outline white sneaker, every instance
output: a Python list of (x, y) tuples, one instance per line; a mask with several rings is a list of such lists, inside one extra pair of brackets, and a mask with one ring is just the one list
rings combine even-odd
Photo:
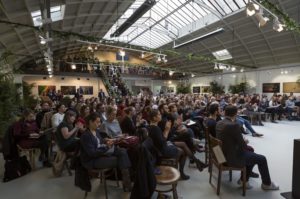
[[(252, 189), (253, 188), (248, 181), (247, 183), (246, 181), (246, 189)], [(242, 186), (243, 185), (241, 180), (239, 179), (237, 182), (238, 185)]]
[(262, 189), (265, 190), (279, 190), (279, 186), (273, 182), (272, 181), (270, 185), (266, 185), (262, 183), (261, 186)]

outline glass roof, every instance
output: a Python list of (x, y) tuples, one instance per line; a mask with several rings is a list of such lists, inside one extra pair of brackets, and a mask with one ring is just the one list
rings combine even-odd
[[(65, 5), (58, 5), (60, 6), (55, 6), (50, 8), (50, 13), (52, 22), (58, 21), (63, 19), (64, 15), (65, 7)], [(31, 15), (33, 20), (34, 26), (38, 26), (42, 25), (42, 21), (41, 10), (39, 10), (31, 12)]]
[(219, 17), (224, 17), (246, 6), (246, 0), (156, 0), (156, 4), (131, 26), (118, 37), (111, 38), (110, 35), (132, 15), (137, 8), (143, 4), (145, 0), (136, 0), (111, 28), (104, 37), (104, 39), (119, 41), (149, 48), (158, 48), (172, 41), (204, 27), (221, 19)]

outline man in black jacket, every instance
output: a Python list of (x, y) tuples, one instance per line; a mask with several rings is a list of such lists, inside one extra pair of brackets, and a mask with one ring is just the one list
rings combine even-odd
[[(262, 179), (262, 183), (261, 188), (265, 190), (278, 190), (279, 186), (272, 182), (270, 176), (267, 163), (265, 156), (246, 150), (246, 144), (242, 136), (240, 126), (236, 123), (237, 109), (235, 106), (228, 105), (225, 109), (225, 119), (218, 122), (216, 128), (216, 132), (217, 138), (222, 141), (222, 150), (226, 159), (227, 165), (235, 167), (241, 167), (246, 166), (246, 176), (248, 181), (250, 173), (252, 172), (253, 167), (257, 164)], [(249, 184), (247, 188), (252, 188)]]

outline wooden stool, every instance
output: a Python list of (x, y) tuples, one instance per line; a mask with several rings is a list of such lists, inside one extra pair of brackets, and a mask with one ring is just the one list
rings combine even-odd
[(28, 153), (29, 159), (29, 160), (30, 163), (33, 171), (35, 168), (35, 152), (37, 149), (35, 148), (25, 149), (18, 145), (17, 144), (18, 150), (22, 153)]
[(178, 199), (177, 190), (177, 183), (180, 178), (180, 174), (178, 170), (172, 167), (168, 166), (159, 166), (158, 168), (160, 169), (161, 173), (160, 175), (155, 175), (157, 183), (157, 185), (171, 185), (172, 187), (171, 189), (165, 190), (160, 190), (156, 189), (155, 191), (159, 194), (173, 191), (173, 197), (174, 199)]
[(158, 165), (166, 166), (170, 166), (175, 168), (178, 169), (178, 160), (174, 158), (161, 158), (160, 160), (160, 164)]
[[(105, 196), (106, 199), (108, 199), (107, 189), (106, 178), (107, 177), (109, 177), (105, 175), (106, 172), (110, 170), (111, 169), (91, 169), (93, 170), (89, 170), (89, 172), (94, 173), (98, 173), (98, 177), (100, 178), (100, 185), (103, 181), (104, 186)], [(118, 179), (117, 170), (116, 168), (113, 168), (116, 180), (117, 187), (119, 187), (119, 183)], [(85, 197), (83, 198), (86, 198), (88, 194), (88, 192), (85, 192)]]

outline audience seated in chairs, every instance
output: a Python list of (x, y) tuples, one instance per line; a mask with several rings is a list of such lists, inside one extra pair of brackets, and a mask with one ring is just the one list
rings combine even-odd
[(194, 155), (189, 149), (185, 143), (183, 142), (176, 142), (172, 143), (171, 141), (167, 141), (168, 136), (171, 129), (171, 123), (170, 121), (166, 122), (165, 126), (164, 127), (164, 131), (160, 130), (162, 129), (158, 127), (158, 124), (161, 120), (161, 115), (159, 111), (157, 110), (151, 110), (149, 114), (150, 123), (149, 130), (149, 136), (153, 141), (154, 146), (161, 154), (163, 158), (175, 158), (179, 160), (179, 169), (182, 181), (183, 180), (188, 180), (189, 176), (184, 173), (184, 167), (186, 160), (187, 156), (195, 161), (200, 172), (201, 171), (202, 171), (204, 166), (203, 165)]
[[(261, 188), (265, 190), (278, 190), (279, 186), (272, 182), (270, 176), (267, 161), (265, 156), (247, 150), (247, 146), (242, 136), (240, 126), (235, 122), (237, 115), (237, 107), (230, 105), (225, 108), (225, 118), (217, 123), (216, 130), (216, 134), (218, 139), (222, 140), (222, 149), (228, 164), (228, 166), (241, 167), (246, 166), (246, 174), (247, 182), (249, 178), (253, 168), (257, 163), (262, 180)], [(252, 188), (251, 187), (248, 182), (248, 188)]]
[(84, 167), (89, 170), (93, 169), (118, 168), (121, 170), (122, 174), (123, 185), (124, 191), (131, 191), (131, 183), (129, 174), (129, 170), (128, 170), (131, 165), (130, 161), (127, 154), (126, 150), (118, 147), (113, 144), (117, 141), (114, 139), (110, 139), (101, 137), (98, 128), (101, 123), (100, 117), (97, 113), (93, 113), (88, 116), (86, 120), (87, 124), (87, 129), (82, 135), (80, 139), (81, 145), (81, 151), (80, 156), (81, 162)]
[(33, 110), (29, 109), (25, 109), (23, 112), (23, 117), (17, 122), (13, 124), (13, 135), (15, 139), (18, 146), (23, 149), (29, 149), (36, 148), (40, 149), (41, 153), (40, 152), (39, 160), (42, 161), (44, 166), (51, 167), (51, 165), (48, 160), (49, 155), (48, 152), (49, 143), (47, 137), (38, 127)]

